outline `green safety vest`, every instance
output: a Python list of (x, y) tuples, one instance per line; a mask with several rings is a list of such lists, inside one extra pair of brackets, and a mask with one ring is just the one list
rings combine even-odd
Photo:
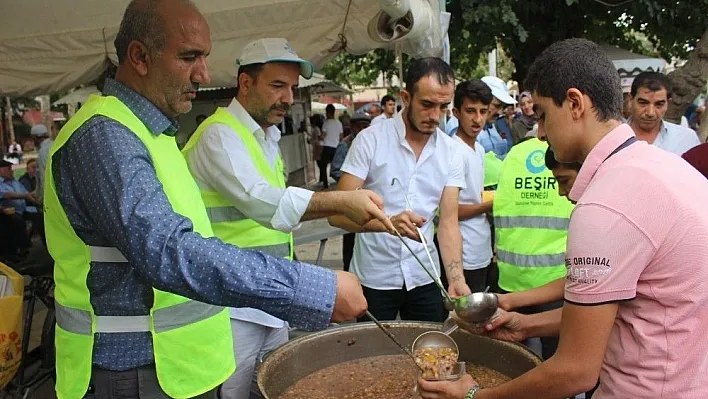
[(53, 155), (65, 145), (77, 129), (93, 116), (100, 115), (113, 119), (133, 131), (146, 147), (153, 161), (157, 176), (174, 211), (190, 219), (196, 232), (205, 237), (212, 237), (212, 231), (196, 185), (172, 137), (165, 135), (155, 136), (118, 98), (93, 95), (62, 129), (51, 149), (46, 170), (45, 221), (48, 249), (55, 262), (56, 348), (56, 391), (59, 399), (82, 399), (87, 391), (91, 375), (94, 333), (150, 332), (152, 336), (156, 374), (162, 390), (173, 398), (190, 398), (214, 389), (227, 379), (236, 370), (228, 311), (222, 307), (206, 304), (153, 288), (154, 299), (149, 314), (138, 316), (101, 316), (95, 314), (90, 301), (90, 294), (86, 281), (92, 262), (129, 262), (117, 248), (89, 246), (80, 239), (71, 225), (58, 197), (52, 171)]
[[(259, 250), (281, 258), (292, 259), (293, 253), (293, 238), (292, 233), (287, 233), (266, 227), (249, 218), (219, 193), (202, 189), (201, 193), (214, 234), (224, 241), (239, 247)], [(206, 128), (213, 124), (223, 124), (229, 127), (243, 142), (259, 174), (273, 187), (286, 188), (282, 158), (278, 155), (276, 159), (276, 167), (274, 171), (268, 163), (262, 149), (251, 132), (235, 117), (224, 108), (218, 108), (216, 112), (201, 124), (187, 142), (182, 150), (183, 154), (187, 158), (199, 141)]]
[(566, 275), (565, 258), (567, 233), (570, 216), (573, 206), (566, 198), (559, 195), (556, 181), (551, 172), (545, 165), (545, 153), (548, 147), (546, 143), (535, 138), (518, 144), (513, 147), (505, 159), (497, 188), (493, 206), (500, 288), (510, 292), (516, 292), (536, 288)]
[(484, 162), (485, 166), (484, 171), (485, 171), (484, 180), (484, 187), (488, 187), (495, 186), (498, 184), (501, 171), (503, 163), (503, 161), (499, 159), (493, 151), (488, 151), (490, 152), (486, 152)]

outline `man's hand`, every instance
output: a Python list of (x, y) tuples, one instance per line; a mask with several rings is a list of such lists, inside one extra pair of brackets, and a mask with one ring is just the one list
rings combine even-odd
[(429, 399), (460, 399), (464, 398), (471, 388), (479, 384), (468, 374), (463, 375), (459, 380), (453, 381), (428, 381), (421, 378), (418, 381), (418, 389), (422, 398)]
[(367, 309), (368, 305), (361, 286), (359, 279), (352, 273), (341, 271), (336, 271), (337, 281), (337, 287), (334, 308), (332, 315), (332, 321), (337, 322), (349, 321), (363, 315)]
[(425, 218), (420, 216), (409, 210), (408, 210), (390, 218), (391, 221), (396, 230), (403, 236), (419, 242), (422, 242), (416, 228), (422, 226), (426, 222)]
[(358, 190), (342, 193), (344, 197), (344, 206), (342, 210), (342, 214), (362, 227), (372, 220), (378, 220), (385, 226), (388, 232), (393, 233), (394, 227), (387, 215), (383, 212), (384, 204), (383, 199), (377, 194), (369, 190)]
[(511, 294), (495, 294), (497, 298), (498, 302), (498, 307), (506, 311), (510, 311), (514, 309), (514, 307), (512, 299)]
[(489, 322), (484, 326), (479, 326), (470, 324), (459, 318), (456, 314), (453, 316), (458, 326), (472, 333), (480, 335), (485, 335), (495, 339), (514, 342), (520, 342), (527, 338), (523, 325), (523, 318), (527, 316), (513, 312), (509, 312), (499, 309)]
[(471, 294), (471, 290), (464, 280), (463, 278), (449, 285), (448, 292), (450, 296), (454, 298), (457, 297), (462, 297)]

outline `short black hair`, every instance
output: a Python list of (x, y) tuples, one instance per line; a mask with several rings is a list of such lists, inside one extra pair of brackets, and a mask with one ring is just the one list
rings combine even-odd
[(672, 86), (667, 76), (658, 72), (651, 72), (647, 71), (641, 73), (635, 77), (632, 83), (630, 94), (634, 97), (640, 88), (646, 88), (653, 92), (659, 91), (663, 89), (667, 90), (667, 99), (672, 98)]
[(408, 68), (406, 78), (406, 89), (412, 97), (413, 93), (414, 95), (416, 83), (426, 76), (432, 75), (436, 76), (440, 84), (446, 85), (454, 81), (454, 72), (450, 65), (443, 61), (442, 59), (434, 57), (426, 57), (412, 60)]
[(467, 98), (475, 102), (480, 102), (485, 105), (489, 105), (493, 101), (493, 96), (489, 86), (479, 79), (475, 79), (471, 80), (465, 81), (456, 86), (453, 104), (458, 110), (461, 108), (465, 98)]
[(335, 109), (334, 105), (330, 104), (328, 104), (325, 108), (326, 115), (327, 114), (333, 114), (335, 113)]
[(559, 167), (563, 167), (568, 169), (572, 169), (576, 171), (579, 171), (582, 165), (578, 162), (566, 163), (561, 163), (556, 160), (552, 148), (548, 147), (545, 154), (545, 164), (548, 169), (552, 171), (559, 168)]
[(620, 120), (623, 100), (619, 75), (612, 62), (602, 48), (594, 42), (584, 39), (573, 38), (557, 42), (548, 47), (538, 56), (529, 69), (524, 84), (524, 89), (545, 97), (550, 97), (557, 106), (561, 106), (566, 97), (567, 91), (571, 88), (576, 88), (591, 99), (599, 121), (604, 122), (612, 119)]
[(381, 100), (380, 102), (381, 106), (385, 106), (389, 101), (396, 101), (394, 97), (390, 95), (385, 95)]
[(236, 94), (237, 96), (239, 91), (238, 80), (240, 75), (245, 73), (255, 81), (260, 73), (263, 69), (266, 63), (256, 63), (252, 64), (239, 66), (237, 73), (237, 81)]

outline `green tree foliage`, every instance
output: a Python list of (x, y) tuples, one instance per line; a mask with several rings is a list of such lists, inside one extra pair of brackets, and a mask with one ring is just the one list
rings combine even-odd
[(596, 42), (617, 45), (632, 51), (646, 54), (653, 49), (668, 61), (673, 57), (686, 58), (699, 39), (708, 24), (708, 0), (498, 0), (491, 2), (484, 0), (452, 0), (447, 8), (452, 15), (449, 33), (451, 42), (451, 62), (465, 64), (494, 48), (498, 43), (507, 51), (517, 69), (512, 78), (522, 81), (531, 63), (542, 50), (554, 42), (572, 37), (585, 37)]
[[(502, 48), (511, 62), (506, 66), (503, 53), (498, 60), (498, 74), (503, 78), (511, 78), (522, 82), (528, 68), (537, 55), (553, 42), (572, 37), (585, 37), (596, 42), (614, 44), (632, 51), (649, 55), (659, 55), (670, 61), (673, 57), (686, 59), (708, 25), (708, 0), (456, 0), (448, 1), (447, 9), (452, 15), (449, 33), (451, 44), (451, 64), (459, 77), (470, 78), (486, 74), (486, 54), (494, 48)], [(371, 85), (382, 70), (388, 77), (397, 73), (393, 52), (378, 49), (363, 56), (341, 54), (324, 68), (325, 76), (344, 85)]]

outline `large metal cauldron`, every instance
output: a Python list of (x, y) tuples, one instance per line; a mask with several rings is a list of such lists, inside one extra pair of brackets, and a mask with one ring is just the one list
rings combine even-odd
[[(301, 337), (282, 346), (270, 354), (264, 361), (260, 367), (257, 378), (259, 389), (265, 399), (276, 399), (297, 381), (318, 370), (343, 362), (373, 356), (402, 354), (399, 348), (392, 342), (372, 323), (358, 323), (344, 325)], [(541, 359), (525, 347), (517, 344), (499, 341), (457, 330), (452, 335), (460, 348), (460, 360), (472, 362), (495, 370), (512, 378), (519, 376), (541, 363)], [(418, 322), (393, 321), (384, 323), (401, 343), (410, 347), (417, 336), (424, 332), (441, 329), (441, 324)]]

